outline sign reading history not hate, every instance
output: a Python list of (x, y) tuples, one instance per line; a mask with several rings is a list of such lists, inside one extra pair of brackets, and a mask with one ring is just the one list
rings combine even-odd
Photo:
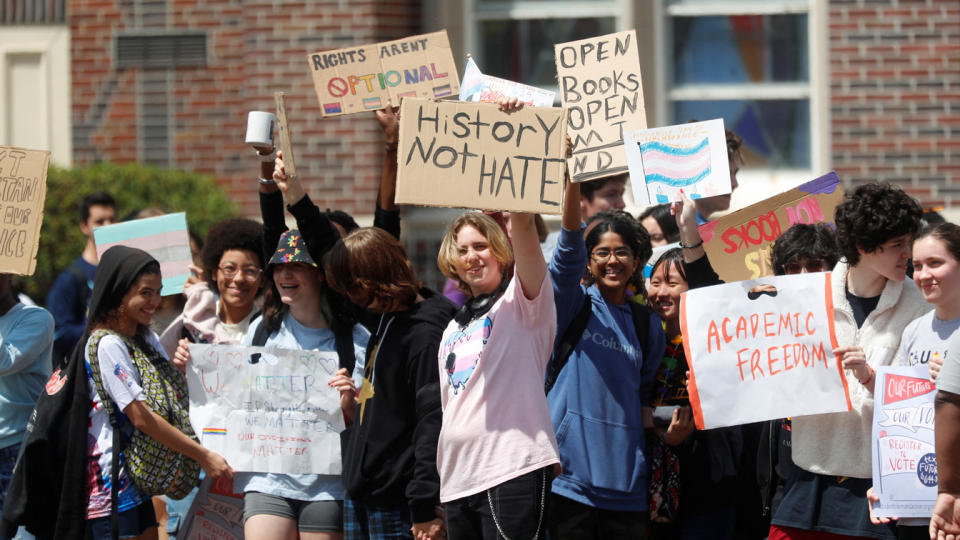
[(636, 32), (631, 30), (618, 33), (555, 45), (555, 55), (562, 105), (568, 109), (568, 130), (572, 140), (572, 156), (568, 159), (571, 181), (578, 182), (602, 178), (628, 172), (627, 159), (623, 144), (623, 132), (647, 128), (644, 106)]
[(458, 74), (446, 31), (442, 31), (409, 37), (392, 41), (308, 54), (307, 59), (323, 116), (335, 116), (379, 109), (399, 105), (401, 98), (411, 97), (438, 98), (457, 95), (459, 88)]
[(50, 156), (50, 152), (11, 147), (0, 146), (0, 220), (0, 273), (8, 273), (21, 275), (32, 275), (35, 270), (46, 191), (46, 179)]
[(690, 370), (688, 389), (695, 422), (700, 430), (803, 415), (848, 411), (851, 406), (845, 375), (840, 362), (833, 351), (837, 347), (831, 291), (831, 274), (821, 272), (763, 278), (690, 290), (681, 297), (681, 331)]
[(396, 202), (405, 204), (560, 214), (561, 210), (565, 164), (565, 110), (558, 108), (525, 107), (509, 113), (500, 111), (497, 104), (407, 99), (401, 105)]

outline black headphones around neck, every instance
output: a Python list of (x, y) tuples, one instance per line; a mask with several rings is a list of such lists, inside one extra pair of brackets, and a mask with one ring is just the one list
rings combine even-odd
[(473, 320), (483, 315), (489, 311), (506, 289), (508, 284), (508, 280), (503, 279), (495, 291), (472, 298), (466, 301), (460, 308), (452, 319), (462, 327), (465, 326)]

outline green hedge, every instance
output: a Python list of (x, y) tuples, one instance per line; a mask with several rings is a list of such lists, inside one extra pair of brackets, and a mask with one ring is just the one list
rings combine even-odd
[(117, 202), (118, 220), (148, 207), (158, 207), (170, 212), (186, 212), (189, 229), (203, 238), (211, 226), (222, 219), (236, 215), (236, 208), (211, 176), (188, 172), (131, 164), (98, 163), (94, 165), (65, 169), (52, 166), (48, 172), (46, 200), (35, 274), (30, 277), (20, 278), (20, 288), (40, 305), (44, 304), (47, 292), (58, 274), (80, 254), (85, 243), (85, 238), (79, 229), (79, 208), (81, 199), (87, 194), (100, 190), (110, 193)]

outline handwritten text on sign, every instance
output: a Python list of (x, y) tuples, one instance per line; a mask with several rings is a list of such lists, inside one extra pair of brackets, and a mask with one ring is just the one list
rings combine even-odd
[(824, 222), (832, 224), (835, 207), (844, 199), (836, 173), (831, 172), (826, 175), (718, 219), (702, 225), (698, 229), (704, 241), (704, 247), (712, 264), (722, 279), (729, 282), (774, 275), (769, 261), (773, 242), (791, 226), (798, 223), (813, 224)]
[(788, 417), (850, 410), (849, 397), (843, 370), (832, 351), (836, 346), (829, 273), (811, 273), (732, 283), (688, 291), (681, 299), (681, 323), (685, 349), (691, 370), (690, 398), (697, 426), (706, 429)]
[(0, 272), (24, 275), (34, 274), (46, 192), (46, 179), (50, 152), (0, 146), (0, 221)]
[(568, 162), (572, 181), (577, 182), (621, 174), (628, 171), (627, 160), (622, 141), (624, 132), (647, 128), (644, 106), (636, 32), (630, 31), (554, 45), (562, 105), (569, 110), (568, 124), (572, 142), (572, 156)]
[(187, 374), (190, 397), (191, 423), (204, 446), (223, 455), (235, 470), (255, 472), (337, 474), (341, 472), (339, 432), (344, 428), (338, 392), (326, 384), (338, 368), (337, 353), (219, 345), (190, 345), (191, 360)]
[(396, 195), (397, 203), (559, 214), (563, 190), (565, 137), (564, 110), (557, 108), (528, 107), (509, 113), (501, 112), (497, 105), (485, 103), (441, 102), (408, 98), (401, 106), (398, 177)]
[(315, 88), (324, 117), (379, 109), (389, 105), (398, 106), (401, 98), (412, 97), (438, 98), (458, 94), (459, 81), (446, 30), (428, 34), (412, 36), (397, 40), (337, 50), (312, 53), (307, 56)]
[(877, 368), (873, 428), (873, 484), (881, 502), (874, 505), (874, 514), (884, 517), (930, 517), (936, 499), (938, 478), (934, 440), (934, 401), (936, 390), (934, 383), (930, 381), (928, 367), (923, 366), (885, 366)]

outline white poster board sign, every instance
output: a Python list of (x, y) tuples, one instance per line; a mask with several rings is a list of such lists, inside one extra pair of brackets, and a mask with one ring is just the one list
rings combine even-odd
[(233, 493), (233, 482), (229, 480), (214, 480), (207, 476), (201, 483), (198, 491), (177, 533), (178, 540), (240, 540), (244, 539), (243, 524), (243, 495)]
[(624, 141), (634, 198), (637, 205), (661, 204), (683, 200), (678, 193), (682, 189), (693, 200), (732, 193), (725, 132), (722, 118), (707, 121), (625, 132)]
[(191, 423), (203, 446), (222, 455), (236, 471), (300, 474), (341, 474), (340, 432), (345, 428), (338, 392), (326, 384), (338, 368), (337, 352), (326, 352), (219, 345), (190, 345), (191, 360), (187, 371)]
[(874, 504), (874, 514), (881, 517), (930, 517), (937, 497), (938, 478), (934, 439), (934, 401), (937, 391), (934, 383), (930, 381), (928, 365), (915, 366), (885, 366), (877, 368), (874, 398), (873, 439), (872, 461), (874, 489), (880, 498), (879, 504)]
[[(851, 409), (849, 393), (841, 364), (832, 352), (837, 346), (834, 324), (830, 273), (805, 274), (770, 277), (691, 290), (683, 294), (681, 301), (681, 330), (690, 370), (689, 395), (696, 425), (701, 430), (795, 416), (846, 411)], [(775, 290), (762, 290), (771, 285)]]

